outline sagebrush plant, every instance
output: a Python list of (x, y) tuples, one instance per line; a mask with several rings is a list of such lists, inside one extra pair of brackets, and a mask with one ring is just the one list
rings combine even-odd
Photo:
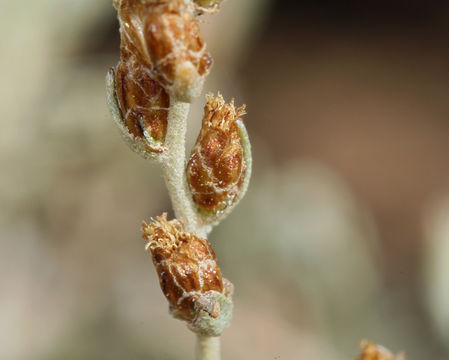
[[(208, 94), (200, 133), (188, 159), (186, 159), (185, 139), (190, 102), (201, 94), (202, 87), (212, 65), (212, 60), (197, 24), (197, 18), (205, 13), (215, 13), (219, 11), (222, 0), (112, 0), (119, 18), (121, 39), (120, 60), (116, 68), (109, 71), (106, 78), (108, 104), (114, 120), (127, 144), (138, 154), (161, 165), (176, 218), (169, 221), (166, 213), (155, 217), (149, 224), (142, 222), (142, 232), (146, 245), (145, 249), (151, 253), (163, 293), (168, 301), (171, 315), (186, 322), (189, 329), (197, 334), (197, 360), (220, 360), (219, 336), (230, 324), (233, 308), (233, 284), (223, 277), (212, 247), (207, 238), (213, 227), (229, 214), (245, 194), (250, 180), (252, 162), (249, 138), (242, 120), (246, 105), (236, 108), (233, 100), (227, 104), (220, 94)], [(363, 341), (361, 345), (361, 353), (357, 360), (405, 360), (403, 354), (396, 356), (382, 346)]]
[(234, 100), (227, 104), (221, 95), (208, 94), (200, 134), (187, 162), (186, 158), (185, 139), (190, 102), (201, 94), (202, 87), (212, 65), (212, 60), (197, 24), (197, 18), (203, 14), (218, 12), (221, 0), (113, 0), (118, 13), (121, 39), (120, 60), (116, 68), (109, 71), (106, 78), (108, 103), (114, 120), (127, 144), (138, 154), (161, 165), (176, 218), (168, 221), (166, 212), (148, 223), (143, 222), (142, 230), (147, 249), (151, 254), (163, 292), (169, 303), (170, 313), (176, 318), (186, 321), (188, 326), (198, 336), (197, 359), (219, 359), (219, 336), (229, 325), (232, 316), (233, 304), (232, 300), (233, 286), (229, 280), (223, 278), (212, 247), (207, 238), (213, 227), (229, 214), (246, 192), (251, 172), (251, 153), (249, 139), (241, 118), (245, 113), (245, 106), (235, 108)]

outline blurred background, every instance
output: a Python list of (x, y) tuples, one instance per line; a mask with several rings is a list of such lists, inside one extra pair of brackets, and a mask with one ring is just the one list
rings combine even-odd
[[(321, 1), (227, 0), (218, 15), (203, 17), (201, 26), (215, 64), (204, 91), (222, 92), (226, 99), (248, 104), (246, 123), (252, 141), (255, 166), (249, 192), (234, 212), (210, 236), (224, 274), (236, 284), (233, 326), (223, 334), (223, 359), (262, 359), (355, 360), (362, 337), (383, 344), (395, 352), (406, 350), (408, 360), (449, 359), (449, 47), (449, 6), (447, 1)], [(170, 318), (151, 260), (138, 233), (141, 221), (171, 209), (159, 167), (140, 158), (124, 145), (106, 107), (104, 79), (107, 69), (117, 63), (119, 54), (118, 22), (110, 0), (38, 0), (32, 1), (0, 1), (0, 22), (2, 53), (0, 60), (0, 165), (0, 360), (107, 359), (193, 359), (194, 337), (180, 321)], [(191, 111), (188, 141), (191, 146), (198, 132), (205, 98), (200, 97)]]

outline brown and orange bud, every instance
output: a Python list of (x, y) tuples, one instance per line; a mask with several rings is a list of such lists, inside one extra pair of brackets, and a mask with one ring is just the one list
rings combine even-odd
[(182, 222), (175, 220), (168, 221), (165, 213), (149, 224), (142, 223), (143, 238), (148, 242), (146, 248), (151, 252), (154, 264), (159, 277), (161, 288), (170, 305), (172, 312), (177, 318), (187, 321), (193, 330), (197, 330), (199, 321), (203, 321), (205, 316), (210, 321), (220, 322), (220, 329), (210, 330), (213, 332), (218, 330), (222, 331), (229, 321), (230, 315), (229, 310), (224, 303), (230, 302), (232, 288), (227, 280), (223, 279), (220, 268), (217, 263), (215, 254), (209, 242), (191, 233), (184, 231)]
[(115, 76), (116, 94), (124, 125), (130, 134), (136, 138), (142, 139), (144, 144), (146, 144), (147, 151), (162, 152), (162, 146), (166, 136), (168, 114), (170, 103), (170, 97), (166, 92), (157, 82), (152, 79), (148, 70), (145, 66), (140, 63), (134, 55), (130, 55), (126, 58), (122, 58), (117, 67)]
[(121, 28), (121, 53), (131, 52), (136, 58), (150, 70), (153, 79), (159, 82), (169, 94), (182, 101), (190, 102), (192, 98), (198, 96), (200, 92), (205, 79), (212, 65), (212, 60), (208, 52), (194, 15), (194, 4), (189, 0), (116, 0), (115, 5), (118, 11)]
[(241, 134), (243, 124), (239, 118), (245, 114), (245, 106), (236, 109), (233, 102), (227, 105), (219, 93), (215, 99), (212, 95), (208, 95), (208, 100), (205, 107), (205, 112), (200, 133), (192, 152), (187, 167), (187, 178), (194, 202), (202, 213), (210, 215), (218, 215), (234, 204), (243, 194), (245, 181), (249, 172), (246, 153)]
[(395, 356), (387, 349), (383, 346), (371, 343), (363, 339), (360, 346), (362, 351), (361, 355), (356, 360), (405, 360), (405, 356), (402, 354)]
[(108, 103), (113, 119), (120, 131), (125, 142), (137, 153), (146, 158), (154, 158), (164, 150), (164, 143), (167, 126), (169, 98), (162, 87), (148, 77), (146, 71), (136, 64), (132, 75), (125, 63), (119, 63), (116, 74), (112, 68), (107, 74), (106, 79), (107, 97)]

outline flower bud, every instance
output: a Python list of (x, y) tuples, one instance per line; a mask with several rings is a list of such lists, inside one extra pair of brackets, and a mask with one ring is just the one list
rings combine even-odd
[(193, 97), (197, 97), (200, 93), (205, 79), (212, 65), (212, 60), (208, 52), (194, 15), (193, 7), (190, 1), (184, 0), (173, 0), (157, 7), (145, 21), (144, 28), (146, 35), (146, 42), (153, 65), (153, 72), (161, 84), (173, 95), (180, 100), (190, 102)]
[(187, 178), (194, 202), (202, 213), (209, 215), (219, 215), (241, 198), (246, 189), (245, 182), (249, 175), (248, 153), (246, 154), (241, 134), (244, 129), (243, 124), (239, 118), (245, 114), (245, 106), (235, 109), (233, 101), (227, 105), (219, 93), (215, 99), (212, 95), (208, 95), (208, 100), (205, 107), (205, 112), (200, 133), (192, 152), (187, 167)]
[(143, 65), (138, 62), (136, 57), (132, 55), (129, 58), (121, 60), (116, 70), (116, 92), (124, 123), (129, 132), (136, 137), (145, 138), (150, 143), (160, 144), (155, 151), (160, 149), (164, 141), (167, 128), (167, 122), (170, 99), (168, 95), (160, 85), (150, 77), (149, 71)]
[(167, 128), (168, 110), (170, 103), (170, 98), (163, 88), (156, 82), (150, 78), (148, 73), (143, 66), (135, 61), (135, 57), (131, 56), (127, 61), (121, 61), (117, 67), (116, 73), (112, 68), (107, 75), (107, 87), (108, 103), (115, 122), (121, 132), (124, 139), (133, 150), (145, 158), (153, 157), (162, 152)]
[(371, 343), (365, 340), (363, 340), (360, 345), (362, 353), (356, 360), (406, 360), (403, 354), (398, 355), (397, 357), (393, 355), (390, 351), (383, 346)]
[(232, 289), (229, 282), (222, 278), (221, 271), (217, 263), (215, 254), (209, 242), (183, 230), (183, 224), (177, 220), (168, 221), (165, 213), (149, 224), (143, 223), (142, 227), (143, 237), (147, 242), (146, 248), (151, 252), (154, 264), (159, 277), (161, 288), (170, 305), (172, 313), (175, 317), (187, 321), (191, 329), (200, 333), (215, 336), (221, 333), (228, 324), (232, 313), (232, 303), (231, 299)]
[(190, 0), (116, 0), (115, 5), (118, 11), (121, 28), (122, 47), (133, 53), (150, 71), (153, 79), (159, 82), (169, 94), (175, 96), (178, 100), (189, 102), (200, 93), (202, 86), (212, 64), (212, 60), (207, 50), (194, 15), (194, 7)]

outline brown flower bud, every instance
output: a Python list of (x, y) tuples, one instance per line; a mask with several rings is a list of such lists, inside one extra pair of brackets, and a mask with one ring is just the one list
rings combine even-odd
[(361, 355), (356, 360), (405, 360), (404, 354), (399, 354), (396, 358), (390, 351), (383, 346), (371, 343), (365, 340), (363, 340), (360, 345), (362, 351)]
[(162, 152), (162, 146), (165, 139), (170, 98), (163, 88), (155, 81), (151, 78), (148, 70), (145, 66), (138, 62), (137, 57), (131, 54), (126, 57), (122, 57), (117, 67), (115, 77), (116, 93), (122, 117), (123, 124), (131, 135), (136, 138), (142, 139), (147, 151), (154, 152)]
[(151, 72), (152, 78), (160, 83), (168, 93), (183, 101), (189, 101), (200, 93), (202, 86), (212, 64), (212, 60), (207, 50), (194, 15), (194, 7), (190, 0), (116, 0), (115, 5), (118, 11), (121, 25), (122, 51), (128, 51), (134, 54)]
[(208, 95), (208, 100), (205, 107), (205, 112), (200, 133), (192, 152), (187, 167), (187, 177), (194, 202), (203, 213), (216, 215), (221, 213), (227, 208), (234, 204), (239, 197), (244, 183), (248, 165), (245, 156), (239, 127), (243, 125), (239, 118), (245, 114), (245, 106), (235, 109), (233, 101), (227, 105), (219, 93), (215, 99), (212, 95)]
[(169, 303), (175, 316), (190, 323), (194, 323), (201, 311), (207, 313), (210, 318), (216, 319), (221, 315), (222, 309), (219, 297), (230, 298), (232, 290), (227, 281), (222, 278), (221, 271), (217, 263), (215, 254), (209, 242), (183, 230), (182, 222), (175, 220), (167, 221), (167, 214), (165, 213), (147, 226), (146, 222), (142, 224), (143, 237), (147, 242), (147, 248), (151, 252), (154, 264), (159, 277), (161, 288)]

